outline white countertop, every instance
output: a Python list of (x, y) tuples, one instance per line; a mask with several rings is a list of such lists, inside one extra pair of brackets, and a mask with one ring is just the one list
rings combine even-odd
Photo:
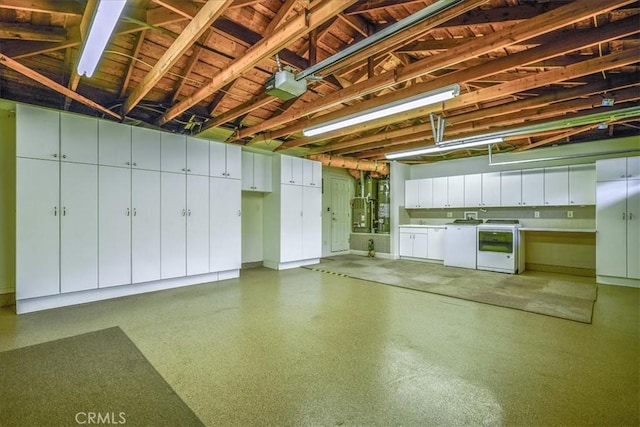
[(433, 225), (423, 224), (425, 225), (419, 224), (408, 224), (404, 225), (399, 225), (399, 228), (446, 228), (446, 226), (444, 225)]
[(569, 228), (547, 227), (520, 227), (519, 230), (522, 231), (533, 231), (556, 232), (572, 232), (591, 233), (595, 233), (597, 229), (579, 228)]

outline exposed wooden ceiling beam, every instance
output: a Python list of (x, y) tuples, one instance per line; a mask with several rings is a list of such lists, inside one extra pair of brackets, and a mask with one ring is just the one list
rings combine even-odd
[[(171, 104), (175, 103), (179, 96), (186, 83), (187, 78), (191, 73), (193, 69), (199, 60), (201, 56), (204, 51), (204, 49), (197, 44), (193, 49), (193, 50), (184, 68), (181, 73), (182, 78), (180, 78), (179, 82), (171, 98)], [(209, 38), (212, 36), (213, 32), (209, 29), (204, 34), (201, 38), (204, 45), (206, 45)]]
[(55, 91), (71, 98), (80, 103), (102, 112), (119, 120), (120, 116), (112, 111), (58, 83), (39, 73), (0, 53), (0, 65), (4, 65), (45, 86)]
[(367, 1), (361, 2), (356, 5), (352, 6), (345, 10), (345, 14), (358, 14), (365, 13), (378, 10), (385, 10), (392, 7), (397, 6), (404, 6), (408, 4), (419, 3), (424, 3), (424, 0), (416, 0), (404, 1), (401, 3), (396, 0), (369, 0)]
[(132, 110), (165, 74), (181, 57), (191, 46), (224, 11), (234, 0), (209, 0), (198, 12), (191, 22), (189, 23), (170, 47), (166, 51), (150, 71), (145, 76), (128, 97), (123, 106), (123, 113), (126, 114)]
[(44, 26), (19, 23), (0, 23), (0, 39), (11, 40), (23, 40), (43, 42), (61, 42), (67, 40), (66, 31), (63, 27)]
[(262, 40), (247, 51), (244, 56), (236, 59), (225, 69), (213, 77), (212, 81), (184, 100), (173, 106), (158, 119), (157, 124), (162, 125), (210, 95), (228, 83), (234, 80), (247, 70), (251, 68), (261, 60), (272, 55), (293, 41), (314, 28), (315, 28), (356, 1), (354, 0), (346, 0), (342, 2), (328, 1), (322, 3), (310, 11), (310, 16), (300, 15), (286, 22), (268, 37)]
[(78, 16), (82, 15), (84, 8), (81, 2), (73, 0), (31, 0), (27, 1), (23, 0), (2, 0), (0, 3), (0, 9), (9, 9), (20, 10), (28, 12), (52, 13), (73, 16)]
[(592, 124), (590, 125), (586, 125), (578, 128), (572, 129), (555, 136), (550, 137), (540, 141), (523, 146), (513, 151), (516, 152), (523, 151), (542, 146), (557, 142), (575, 135), (597, 128), (600, 124)]
[(119, 98), (123, 98), (125, 95), (128, 88), (131, 77), (135, 68), (135, 63), (139, 55), (144, 42), (146, 36), (147, 30), (143, 30), (138, 34), (134, 49), (132, 53), (126, 73), (121, 85), (121, 88), (119, 94)]
[[(306, 108), (283, 114), (273, 119), (266, 120), (258, 125), (240, 130), (237, 137), (244, 138), (267, 129), (271, 129), (294, 120), (298, 121), (308, 115), (329, 108), (346, 100), (353, 99), (372, 92), (446, 67), (515, 43), (515, 40), (525, 40), (598, 14), (633, 2), (633, 0), (578, 0), (574, 2), (505, 29), (475, 40), (470, 41), (458, 49), (453, 49), (438, 55), (420, 60), (406, 67), (401, 68), (395, 73), (386, 73), (353, 85), (347, 88), (334, 92), (315, 102), (308, 104)], [(299, 123), (291, 128), (297, 128), (296, 133), (310, 123)], [(288, 129), (279, 135), (287, 135), (293, 133)], [(330, 115), (326, 115), (325, 120), (329, 120)]]
[(232, 120), (264, 106), (278, 99), (264, 93), (255, 97), (249, 102), (241, 104), (237, 107), (217, 116), (205, 123), (202, 129), (202, 131), (231, 121)]
[(267, 37), (284, 22), (287, 17), (299, 0), (285, 0), (276, 14), (264, 30), (263, 34)]

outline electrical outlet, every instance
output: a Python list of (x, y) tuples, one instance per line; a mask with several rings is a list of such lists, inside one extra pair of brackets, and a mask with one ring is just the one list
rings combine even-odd
[(567, 218), (573, 218), (573, 211), (567, 211)]
[(452, 212), (447, 212), (447, 218), (452, 218), (453, 214)]
[(538, 211), (534, 211), (534, 218), (540, 218), (540, 212)]

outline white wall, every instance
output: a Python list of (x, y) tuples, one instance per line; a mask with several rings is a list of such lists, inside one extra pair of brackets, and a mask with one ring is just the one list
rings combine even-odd
[(15, 113), (7, 110), (0, 109), (0, 294), (15, 292)]
[(242, 191), (242, 263), (259, 262), (263, 260), (263, 214), (264, 208), (263, 197), (263, 193), (251, 192)]

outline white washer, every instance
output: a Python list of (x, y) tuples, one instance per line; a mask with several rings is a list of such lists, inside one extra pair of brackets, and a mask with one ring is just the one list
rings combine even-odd
[(443, 264), (446, 266), (459, 267), (472, 269), (476, 269), (477, 241), (477, 228), (478, 224), (482, 224), (483, 220), (464, 220), (460, 219), (446, 225), (444, 237), (444, 259)]

